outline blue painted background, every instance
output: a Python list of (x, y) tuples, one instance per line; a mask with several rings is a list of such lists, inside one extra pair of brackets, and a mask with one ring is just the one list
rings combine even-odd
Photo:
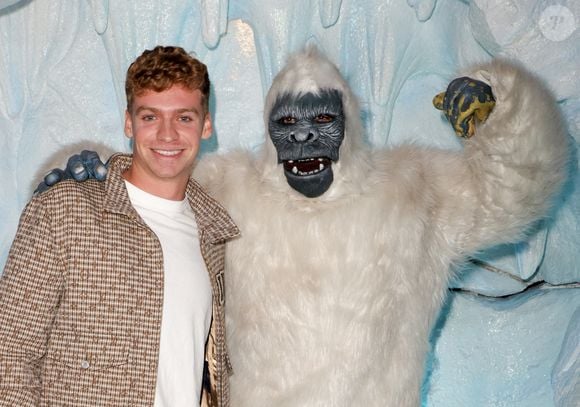
[[(580, 137), (580, 0), (437, 0), (143, 0), (132, 2), (121, 0), (0, 0), (0, 176), (4, 183), (0, 189), (0, 264), (4, 264), (20, 213), (41, 175), (58, 151), (77, 151), (89, 141), (118, 150), (129, 149), (122, 131), (124, 100), (123, 84), (126, 67), (144, 49), (159, 44), (178, 44), (193, 52), (209, 66), (213, 87), (214, 137), (203, 147), (205, 151), (226, 151), (235, 147), (255, 148), (263, 139), (262, 98), (289, 53), (313, 41), (336, 62), (361, 100), (369, 142), (378, 147), (408, 141), (449, 148), (460, 148), (454, 134), (430, 102), (463, 67), (500, 55), (518, 59), (547, 82), (556, 95), (574, 140)], [(426, 406), (557, 407), (580, 406), (580, 194), (577, 159), (570, 165), (574, 175), (550, 219), (537, 227), (526, 242), (491, 249), (460, 274), (432, 336), (433, 354), (426, 369), (424, 400)]]

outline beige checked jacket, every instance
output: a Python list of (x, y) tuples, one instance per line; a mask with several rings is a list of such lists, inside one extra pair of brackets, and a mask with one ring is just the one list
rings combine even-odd
[[(33, 198), (24, 210), (0, 284), (0, 406), (152, 406), (154, 402), (163, 298), (163, 259), (159, 241), (130, 204), (121, 173), (132, 163), (129, 155), (118, 155), (112, 158), (107, 182), (88, 181), (81, 183), (66, 181)], [(225, 242), (238, 235), (239, 231), (224, 209), (191, 180), (186, 193), (198, 223), (201, 251), (210, 275), (213, 295), (213, 318), (206, 353), (210, 386), (203, 386), (202, 406), (229, 406), (228, 378), (231, 371), (225, 343), (224, 298), (224, 262)]]

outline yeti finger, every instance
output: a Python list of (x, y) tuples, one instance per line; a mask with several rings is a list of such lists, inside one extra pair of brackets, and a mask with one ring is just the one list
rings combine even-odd
[(106, 178), (107, 170), (106, 166), (101, 160), (97, 152), (86, 150), (81, 151), (81, 160), (84, 168), (88, 174), (88, 178), (93, 178), (99, 180), (103, 180)]
[(44, 181), (39, 184), (39, 186), (44, 183), (47, 188), (54, 185), (62, 180), (66, 178), (65, 173), (62, 169), (58, 168), (55, 168), (45, 175), (44, 180)]
[(86, 180), (89, 176), (89, 174), (84, 165), (81, 155), (75, 154), (69, 158), (66, 168), (65, 174), (65, 178), (71, 178), (77, 181), (82, 181)]

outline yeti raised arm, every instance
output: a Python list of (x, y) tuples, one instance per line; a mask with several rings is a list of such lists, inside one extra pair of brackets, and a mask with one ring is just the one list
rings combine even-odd
[[(493, 244), (518, 240), (531, 223), (544, 216), (552, 204), (566, 177), (566, 165), (569, 158), (569, 143), (563, 122), (554, 100), (549, 91), (534, 77), (515, 64), (500, 60), (475, 68), (468, 76), (489, 83), (496, 99), (496, 107), (485, 122), (477, 126), (474, 137), (466, 141), (463, 153), (456, 156), (438, 158), (428, 153), (428, 171), (434, 177), (432, 181), (444, 192), (440, 198), (451, 211), (444, 215), (440, 225), (450, 241), (455, 242), (462, 253), (469, 253)], [(456, 199), (455, 204), (446, 198)]]

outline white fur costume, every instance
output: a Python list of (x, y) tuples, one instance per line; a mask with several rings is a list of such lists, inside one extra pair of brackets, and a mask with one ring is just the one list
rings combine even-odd
[(265, 115), (267, 119), (277, 94), (331, 88), (341, 90), (346, 118), (346, 133), (330, 189), (319, 198), (307, 198), (288, 186), (269, 137), (258, 157), (244, 151), (203, 158), (194, 173), (214, 197), (223, 203), (242, 231), (242, 237), (227, 248), (227, 312), (228, 344), (234, 370), (231, 385), (233, 407), (334, 406), (384, 406), (395, 407), (418, 406), (429, 334), (446, 293), (451, 265), (464, 261), (467, 255), (491, 245), (520, 239), (527, 226), (545, 214), (564, 179), (569, 144), (553, 98), (536, 79), (510, 63), (498, 61), (477, 68), (467, 76), (490, 83), (497, 101), (494, 111), (460, 153), (408, 146), (387, 150), (371, 150), (364, 145), (357, 101), (336, 68), (313, 49), (294, 57), (276, 78), (266, 100)]

